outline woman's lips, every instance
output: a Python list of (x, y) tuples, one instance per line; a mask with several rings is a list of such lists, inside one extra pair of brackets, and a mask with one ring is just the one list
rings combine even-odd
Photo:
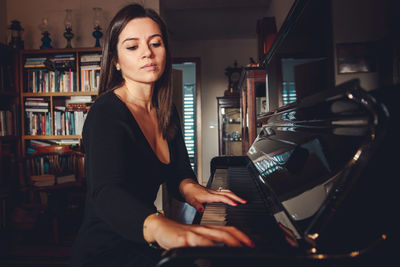
[(143, 65), (142, 69), (151, 71), (152, 70), (156, 70), (156, 65), (154, 64), (148, 64), (144, 66)]

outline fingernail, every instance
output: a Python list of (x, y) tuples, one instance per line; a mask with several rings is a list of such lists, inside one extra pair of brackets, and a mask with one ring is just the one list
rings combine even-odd
[(239, 205), (235, 202), (233, 202), (233, 205), (235, 206)]
[(247, 200), (244, 200), (241, 202), (246, 203), (247, 203)]

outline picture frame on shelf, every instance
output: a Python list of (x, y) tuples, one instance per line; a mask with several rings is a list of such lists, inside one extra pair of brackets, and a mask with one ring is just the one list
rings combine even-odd
[(375, 72), (377, 64), (377, 55), (376, 46), (372, 43), (337, 43), (336, 46), (336, 50), (337, 66), (338, 74), (361, 73)]

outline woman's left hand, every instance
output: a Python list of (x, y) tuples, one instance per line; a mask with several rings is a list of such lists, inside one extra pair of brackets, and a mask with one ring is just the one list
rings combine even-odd
[(202, 212), (204, 211), (203, 203), (221, 202), (232, 206), (236, 206), (240, 203), (245, 204), (247, 201), (241, 198), (228, 189), (216, 190), (206, 188), (191, 179), (184, 179), (180, 184), (179, 188), (181, 193), (185, 199), (187, 203), (194, 207), (197, 211)]

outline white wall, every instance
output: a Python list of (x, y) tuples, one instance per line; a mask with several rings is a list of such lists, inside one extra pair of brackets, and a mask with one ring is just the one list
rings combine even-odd
[(174, 57), (200, 57), (201, 61), (201, 93), (202, 97), (201, 101), (202, 105), (202, 141), (203, 181), (207, 182), (210, 175), (210, 162), (213, 157), (218, 156), (218, 131), (217, 102), (216, 97), (223, 95), (228, 86), (228, 78), (224, 75), (226, 67), (233, 66), (234, 59), (238, 61), (239, 66), (244, 66), (249, 63), (249, 57), (257, 58), (257, 39), (228, 39), (226, 40), (209, 40), (195, 41), (177, 42), (171, 43), (172, 53)]
[(115, 0), (111, 1), (103, 0), (34, 0), (0, 0), (6, 1), (7, 17), (7, 24), (10, 24), (11, 20), (18, 19), (24, 29), (23, 38), (25, 45), (25, 49), (39, 49), (41, 45), (41, 35), (39, 27), (44, 17), (48, 17), (50, 37), (52, 40), (51, 45), (55, 48), (64, 48), (66, 45), (66, 40), (63, 36), (65, 29), (64, 25), (65, 9), (72, 9), (72, 18), (73, 16), (72, 31), (75, 35), (72, 41), (72, 47), (91, 47), (95, 45), (95, 40), (92, 36), (93, 28), (93, 7), (99, 7), (103, 9), (103, 19), (102, 24), (103, 32), (110, 21), (117, 11), (122, 7), (133, 2), (137, 2), (142, 4), (146, 7), (152, 8), (159, 12), (159, 0), (139, 0), (135, 1), (125, 0)]

